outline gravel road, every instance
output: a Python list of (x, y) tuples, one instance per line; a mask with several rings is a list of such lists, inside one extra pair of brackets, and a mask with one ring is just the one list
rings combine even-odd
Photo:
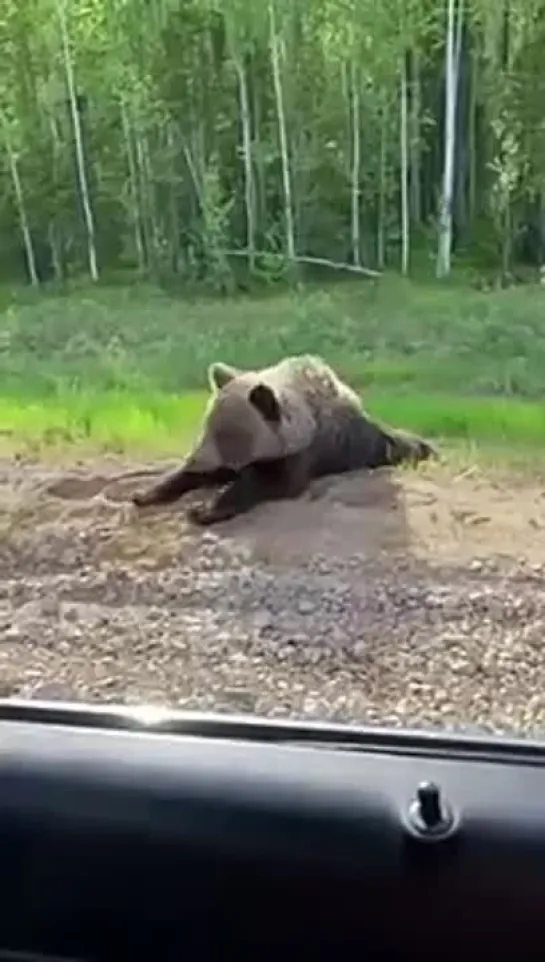
[(183, 505), (138, 515), (127, 502), (127, 494), (143, 483), (135, 479), (112, 481), (119, 472), (140, 467), (114, 458), (74, 463), (42, 463), (4, 458), (0, 463), (0, 695), (138, 702), (282, 716), (534, 732), (545, 724), (545, 495), (537, 481), (439, 465), (398, 473), (356, 474), (322, 482), (303, 501), (265, 506), (242, 519), (203, 533), (185, 525)]

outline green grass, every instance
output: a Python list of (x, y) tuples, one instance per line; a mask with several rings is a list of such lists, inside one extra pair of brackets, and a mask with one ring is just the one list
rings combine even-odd
[(207, 365), (216, 358), (250, 367), (267, 364), (288, 353), (319, 352), (361, 391), (368, 410), (382, 419), (435, 436), (497, 444), (539, 447), (545, 436), (545, 290), (533, 285), (495, 293), (482, 293), (456, 283), (416, 285), (393, 278), (377, 283), (359, 282), (272, 296), (225, 301), (208, 299), (180, 300), (152, 287), (103, 287), (37, 295), (27, 292), (0, 291), (0, 433), (9, 444), (75, 442), (113, 449), (143, 448), (170, 453), (184, 449), (194, 435), (204, 406)]
[[(119, 451), (129, 448), (168, 453), (182, 452), (190, 443), (198, 428), (206, 399), (205, 392), (188, 392), (180, 396), (82, 393), (69, 398), (47, 399), (40, 401), (0, 398), (0, 423), (5, 437), (32, 444), (74, 444)], [(384, 420), (435, 437), (500, 445), (506, 443), (532, 447), (545, 443), (545, 407), (539, 403), (512, 399), (462, 398), (411, 393), (400, 395), (372, 392), (364, 399), (370, 413)]]

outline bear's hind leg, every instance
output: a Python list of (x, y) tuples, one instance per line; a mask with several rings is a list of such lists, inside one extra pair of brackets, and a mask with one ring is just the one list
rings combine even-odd
[(397, 466), (404, 462), (414, 464), (438, 456), (435, 447), (428, 441), (408, 431), (391, 427), (365, 417), (351, 419), (347, 422), (342, 444), (335, 452), (338, 457), (337, 472), (342, 463), (342, 470), (374, 469)]
[(425, 439), (408, 431), (397, 429), (389, 429), (383, 431), (383, 456), (382, 463), (386, 466), (395, 466), (405, 463), (415, 465), (422, 461), (437, 458), (438, 454), (437, 450), (433, 444)]

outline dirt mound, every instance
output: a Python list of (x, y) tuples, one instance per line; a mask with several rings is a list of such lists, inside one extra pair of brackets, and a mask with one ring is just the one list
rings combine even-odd
[[(169, 466), (125, 465), (117, 458), (60, 467), (0, 461), (0, 672), (4, 694), (152, 701), (190, 707), (419, 724), (482, 725), (504, 729), (533, 730), (545, 720), (545, 671), (541, 651), (545, 604), (545, 500), (538, 484), (479, 471), (456, 471), (440, 464), (413, 471), (362, 473), (318, 481), (303, 500), (261, 507), (245, 516), (205, 532), (186, 525), (184, 503), (139, 514), (127, 496)], [(121, 471), (134, 473), (116, 481)]]

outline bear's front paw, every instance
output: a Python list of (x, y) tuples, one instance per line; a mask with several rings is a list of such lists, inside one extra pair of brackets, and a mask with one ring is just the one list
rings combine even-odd
[(191, 523), (198, 526), (206, 526), (214, 523), (214, 513), (207, 507), (203, 505), (196, 505), (198, 506), (193, 506), (187, 509), (187, 517), (190, 522)]
[(187, 511), (187, 517), (190, 523), (201, 527), (208, 526), (228, 520), (234, 515), (232, 511), (218, 509), (214, 506), (198, 505), (190, 507)]
[(151, 502), (148, 494), (142, 493), (137, 492), (131, 496), (131, 500), (132, 504), (139, 508), (147, 507)]

